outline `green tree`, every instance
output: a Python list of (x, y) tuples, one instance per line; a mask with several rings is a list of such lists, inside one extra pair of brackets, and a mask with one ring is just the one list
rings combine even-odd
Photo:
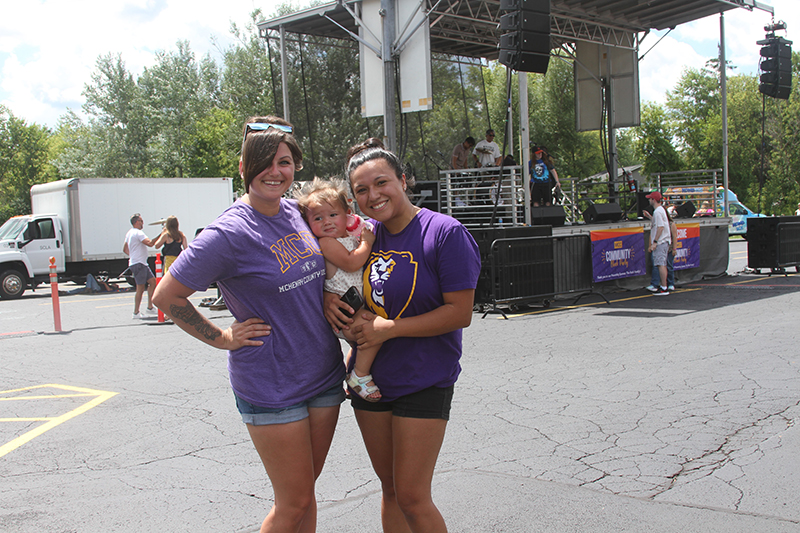
[(156, 176), (168, 177), (172, 176), (185, 177), (190, 164), (189, 160), (191, 148), (187, 141), (195, 134), (196, 123), (218, 103), (218, 69), (208, 55), (198, 65), (187, 41), (179, 41), (175, 52), (158, 51), (156, 57), (157, 65), (145, 69), (138, 83), (142, 93), (144, 115), (148, 118), (148, 127), (152, 133), (148, 140), (148, 150), (154, 162), (152, 173)]
[(665, 109), (654, 103), (647, 102), (641, 108), (641, 117), (640, 126), (633, 128), (636, 138), (635, 145), (638, 158), (643, 164), (642, 175), (660, 172), (671, 172), (683, 169), (683, 162), (681, 156), (673, 146), (674, 132)]
[(51, 133), (49, 129), (35, 124), (29, 124), (24, 120), (16, 117), (4, 107), (0, 105), (0, 224), (12, 216), (31, 212), (30, 189), (33, 185), (57, 179), (57, 170), (49, 162), (51, 150)]
[(189, 147), (187, 169), (188, 176), (195, 177), (233, 177), (235, 190), (243, 188), (238, 170), (238, 154), (241, 144), (241, 127), (232, 110), (213, 108), (195, 123), (192, 133), (188, 135), (186, 143)]
[(267, 46), (267, 41), (259, 36), (256, 22), (263, 19), (262, 10), (256, 10), (251, 13), (251, 19), (244, 28), (232, 23), (231, 32), (236, 39), (236, 43), (228, 47), (224, 52), (220, 85), (221, 99), (221, 106), (231, 111), (235, 121), (241, 124), (248, 116), (278, 114), (273, 96), (272, 73)]
[(705, 145), (707, 121), (721, 112), (721, 104), (718, 74), (714, 69), (714, 61), (708, 61), (704, 69), (687, 69), (673, 90), (667, 92), (667, 108), (675, 129), (674, 133), (681, 144), (683, 153), (689, 168), (720, 168), (720, 158), (708, 153), (705, 149)]

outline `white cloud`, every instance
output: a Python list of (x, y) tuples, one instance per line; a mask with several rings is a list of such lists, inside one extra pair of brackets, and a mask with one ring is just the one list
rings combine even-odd
[(231, 42), (230, 29), (231, 20), (244, 27), (249, 21), (251, 12), (259, 6), (268, 14), (275, 8), (271, 0), (229, 0), (225, 2), (201, 3), (188, 0), (128, 0), (124, 2), (110, 2), (102, 0), (75, 0), (68, 2), (62, 0), (18, 1), (4, 5), (0, 26), (0, 103), (9, 108), (15, 115), (28, 121), (53, 127), (68, 107), (78, 112), (84, 100), (80, 93), (89, 81), (98, 57), (109, 53), (121, 55), (128, 69), (137, 76), (146, 67), (154, 64), (154, 55), (157, 50), (174, 50), (177, 40), (188, 40), (198, 59), (207, 53), (219, 60), (219, 54), (211, 41), (214, 36), (223, 48)]

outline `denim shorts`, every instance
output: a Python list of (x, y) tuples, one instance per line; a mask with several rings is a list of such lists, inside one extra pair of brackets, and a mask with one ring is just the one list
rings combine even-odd
[(385, 412), (389, 411), (395, 416), (408, 418), (449, 420), (452, 400), (454, 392), (454, 385), (442, 388), (434, 386), (387, 402), (370, 402), (351, 392), (351, 404), (354, 409), (375, 412)]
[(342, 384), (338, 383), (334, 386), (313, 397), (290, 406), (282, 408), (270, 408), (258, 406), (251, 404), (234, 393), (238, 409), (245, 424), (254, 425), (269, 425), (290, 423), (304, 419), (309, 416), (308, 408), (321, 408), (338, 406), (345, 400), (345, 392)]

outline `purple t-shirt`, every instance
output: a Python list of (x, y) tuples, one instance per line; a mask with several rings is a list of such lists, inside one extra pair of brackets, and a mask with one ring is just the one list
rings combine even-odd
[(282, 200), (280, 213), (270, 218), (238, 200), (199, 234), (171, 266), (170, 274), (187, 287), (199, 291), (206, 290), (211, 283), (217, 282), (228, 308), (238, 322), (257, 316), (272, 326), (271, 334), (258, 339), (264, 341), (263, 346), (247, 346), (227, 353), (231, 386), (238, 396), (253, 404), (270, 408), (287, 407), (312, 397), (344, 381), (344, 367), (340, 344), (324, 317), (322, 300), (326, 266), (317, 241), (302, 218), (294, 200)]
[[(402, 318), (420, 315), (444, 305), (443, 293), (476, 288), (481, 266), (478, 246), (463, 225), (449, 216), (422, 209), (400, 233), (392, 234), (380, 223), (375, 223), (376, 239), (369, 259), (364, 268), (364, 296), (367, 307), (375, 313), (386, 318)], [(380, 388), (383, 401), (390, 401), (432, 386), (447, 387), (455, 383), (461, 369), (459, 362), (462, 350), (462, 329), (433, 337), (404, 337), (392, 339), (383, 344), (370, 371)]]

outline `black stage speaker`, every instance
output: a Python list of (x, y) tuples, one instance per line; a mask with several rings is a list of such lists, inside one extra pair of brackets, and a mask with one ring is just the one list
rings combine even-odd
[(645, 192), (636, 192), (637, 202), (637, 217), (640, 219), (644, 218), (644, 212), (647, 211), (652, 215), (654, 210), (646, 196), (651, 193), (645, 191)]
[(551, 47), (550, 38), (550, 0), (501, 0), (500, 10), (506, 13), (501, 16), (500, 28), (503, 33), (500, 38), (499, 49), (499, 62), (517, 71), (546, 73), (548, 67)]
[(763, 218), (753, 218), (747, 219), (747, 231), (745, 237), (748, 243), (748, 268), (778, 268), (778, 233), (777, 228), (778, 224), (781, 220), (780, 217), (765, 217)]
[(791, 42), (781, 37), (777, 37), (773, 36), (756, 43), (763, 45), (760, 54), (763, 59), (760, 64), (761, 73), (759, 91), (765, 95), (781, 99), (788, 99), (791, 92), (792, 68), (792, 58)]
[(689, 218), (693, 216), (696, 211), (696, 208), (691, 200), (688, 200), (676, 207), (676, 211), (677, 217), (684, 218)]
[(800, 255), (800, 232), (787, 227), (782, 233), (777, 226), (783, 223), (800, 223), (800, 216), (781, 216), (777, 217), (753, 217), (747, 219), (747, 231), (745, 237), (748, 243), (748, 268), (777, 268), (783, 265), (793, 264)]
[(556, 205), (554, 206), (532, 207), (531, 210), (531, 217), (532, 225), (559, 226), (563, 226), (565, 223), (566, 215), (562, 206)]
[(583, 213), (584, 221), (588, 224), (603, 222), (614, 222), (619, 221), (622, 217), (622, 210), (618, 203), (606, 203), (604, 204), (591, 204)]

